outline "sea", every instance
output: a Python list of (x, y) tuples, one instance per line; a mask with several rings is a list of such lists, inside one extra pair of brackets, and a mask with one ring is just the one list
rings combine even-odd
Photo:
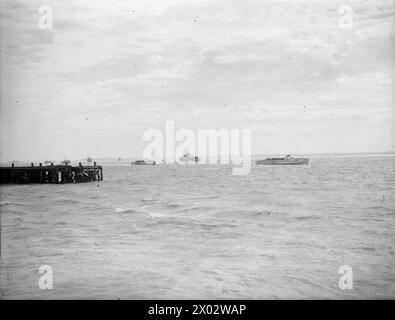
[[(371, 156), (336, 156), (311, 158), (308, 166), (252, 166), (250, 173), (244, 176), (232, 175), (232, 166), (210, 165), (158, 165), (154, 166), (104, 165), (103, 170), (104, 180), (99, 182), (57, 185), (4, 185), (0, 187), (1, 239), (0, 280), (0, 299), (377, 299), (395, 299), (395, 155), (376, 155)], [(47, 286), (42, 287), (44, 275)]]

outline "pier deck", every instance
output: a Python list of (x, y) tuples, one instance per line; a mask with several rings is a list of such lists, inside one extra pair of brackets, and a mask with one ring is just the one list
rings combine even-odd
[(102, 166), (97, 166), (95, 161), (94, 166), (83, 166), (80, 162), (79, 166), (63, 165), (56, 165), (42, 166), (41, 164), (38, 166), (34, 166), (33, 163), (29, 166), (23, 167), (16, 167), (13, 165), (10, 167), (0, 167), (0, 184), (25, 184), (36, 183), (40, 184), (47, 183), (59, 184), (64, 183), (78, 183), (99, 181), (103, 181), (103, 173)]

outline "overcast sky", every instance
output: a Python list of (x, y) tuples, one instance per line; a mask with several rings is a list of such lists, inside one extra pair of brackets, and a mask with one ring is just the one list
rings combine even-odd
[[(394, 1), (278, 1), (248, 0), (226, 1), (209, 0), (197, 1), (106, 0), (94, 1), (35, 0), (15, 1), (1, 1), (1, 79), (0, 142), (1, 160), (35, 160), (95, 157), (141, 156), (146, 143), (142, 141), (144, 130), (151, 128), (164, 129), (166, 120), (174, 120), (177, 128), (252, 129), (252, 146), (254, 154), (390, 151), (395, 150), (395, 117), (394, 92), (395, 68)], [(38, 26), (40, 15), (37, 9), (44, 4), (50, 5), (54, 11), (53, 30), (41, 30)], [(338, 27), (342, 14), (338, 9), (346, 3), (353, 9), (353, 25), (351, 29)]]

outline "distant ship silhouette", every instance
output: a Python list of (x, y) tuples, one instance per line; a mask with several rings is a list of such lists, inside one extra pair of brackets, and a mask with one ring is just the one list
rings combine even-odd
[(286, 155), (285, 157), (281, 158), (267, 158), (263, 160), (257, 160), (256, 163), (258, 165), (308, 165), (310, 159), (306, 158), (295, 158), (290, 156), (292, 155)]
[(194, 156), (190, 153), (188, 152), (186, 153), (181, 157), (179, 159), (180, 162), (184, 162), (187, 163), (192, 162), (196, 163), (201, 159), (197, 156)]

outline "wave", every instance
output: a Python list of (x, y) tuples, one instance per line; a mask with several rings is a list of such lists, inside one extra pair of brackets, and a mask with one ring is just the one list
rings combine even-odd
[(174, 203), (173, 204), (169, 204), (165, 206), (167, 207), (165, 208), (176, 209), (181, 207), (181, 205)]
[(137, 211), (131, 208), (116, 208), (115, 211), (117, 213), (136, 213)]
[(267, 216), (273, 214), (274, 212), (267, 210), (264, 210), (260, 211), (254, 211), (252, 214), (255, 216)]
[(9, 201), (0, 201), (0, 206), (14, 205), (18, 205), (17, 203)]
[(79, 200), (67, 198), (68, 199), (61, 199), (60, 202), (66, 204), (76, 204), (81, 202)]
[(156, 199), (142, 199), (139, 201), (143, 204), (151, 204), (157, 201)]
[(185, 210), (187, 212), (206, 211), (208, 211), (216, 208), (208, 206), (194, 206), (196, 207), (192, 207)]
[(30, 207), (31, 205), (27, 203), (21, 203), (10, 201), (0, 201), (0, 207), (13, 206), (22, 207), (22, 208), (26, 207)]
[(166, 216), (164, 214), (156, 213), (149, 213), (149, 216), (153, 218), (161, 218)]
[(307, 220), (316, 220), (320, 218), (319, 216), (315, 215), (305, 215), (303, 216), (297, 216), (291, 217), (291, 219), (300, 220), (302, 221)]
[(263, 218), (277, 214), (278, 212), (272, 210), (266, 209), (245, 209), (242, 208), (238, 209), (232, 209), (220, 210), (217, 215), (219, 217), (230, 218), (239, 220), (243, 220), (247, 221), (252, 219), (256, 220), (257, 219)]
[(195, 218), (185, 217), (176, 217), (154, 213), (150, 213), (149, 215), (154, 218), (158, 218), (147, 223), (152, 226), (159, 226), (163, 227), (166, 225), (178, 226), (183, 227), (187, 226), (186, 229), (187, 230), (194, 227), (203, 229), (209, 231), (215, 229), (229, 228), (233, 228), (237, 227), (237, 224), (226, 221), (217, 220), (217, 221), (194, 217)]

